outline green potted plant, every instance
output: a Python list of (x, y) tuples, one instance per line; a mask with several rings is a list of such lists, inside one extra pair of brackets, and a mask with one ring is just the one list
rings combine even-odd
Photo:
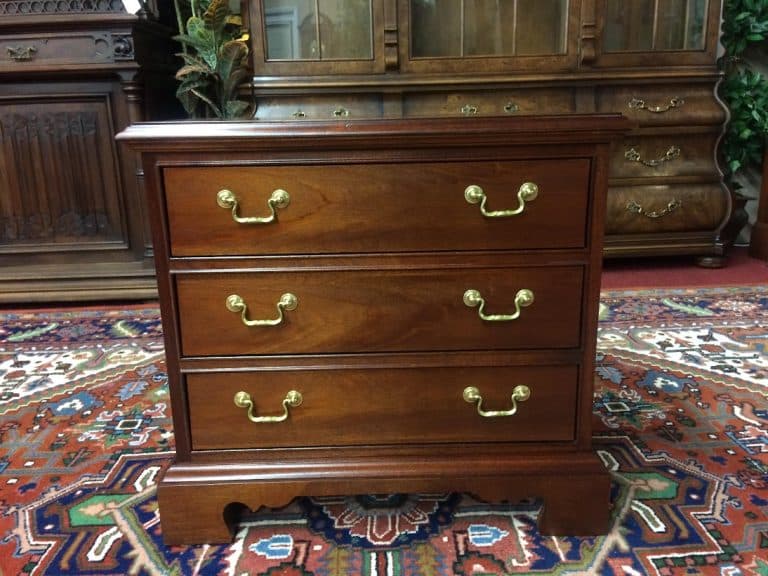
[(240, 98), (240, 85), (250, 76), (247, 65), (249, 49), (247, 32), (242, 29), (242, 20), (231, 11), (228, 0), (191, 0), (187, 3), (182, 0), (174, 0), (179, 34), (174, 38), (182, 44), (183, 52), (179, 55), (183, 60), (183, 65), (175, 74), (180, 83), (176, 95), (190, 116), (196, 118), (210, 118), (229, 119), (247, 116), (251, 112), (252, 104)]
[(752, 46), (765, 41), (768, 36), (768, 3), (764, 0), (726, 0), (724, 6), (722, 43), (725, 49), (725, 56), (722, 61), (725, 74), (725, 79), (721, 87), (721, 94), (730, 111), (731, 116), (721, 148), (727, 173), (731, 177), (748, 167), (761, 165), (765, 143), (765, 136), (768, 131), (768, 79), (761, 72), (750, 67), (744, 60), (744, 53)]

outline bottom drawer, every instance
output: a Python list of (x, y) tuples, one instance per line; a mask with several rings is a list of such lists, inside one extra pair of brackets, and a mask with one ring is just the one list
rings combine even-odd
[[(192, 450), (254, 448), (462, 442), (550, 442), (575, 440), (578, 365), (549, 366), (347, 369), (191, 374), (186, 376)], [(287, 409), (288, 417), (279, 422), (253, 422), (249, 420), (249, 406), (237, 407), (234, 397), (243, 391), (254, 405), (250, 411), (253, 417), (284, 415), (283, 401), (292, 389), (301, 393), (301, 404)], [(479, 390), (482, 411), (510, 411), (515, 403), (518, 410), (512, 415), (487, 417), (479, 415), (477, 401), (465, 401), (464, 392), (468, 386)], [(510, 398), (517, 386), (528, 386), (529, 397), (515, 402)]]
[(689, 232), (712, 231), (718, 229), (728, 215), (729, 202), (726, 191), (716, 183), (694, 185), (649, 185), (622, 187), (611, 187), (608, 194), (606, 220), (606, 234), (616, 234), (670, 232)]

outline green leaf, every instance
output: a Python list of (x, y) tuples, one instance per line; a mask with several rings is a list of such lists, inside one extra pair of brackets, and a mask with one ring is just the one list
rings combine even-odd
[(213, 73), (207, 66), (193, 65), (186, 65), (179, 69), (176, 73), (175, 77), (178, 79), (182, 79), (182, 78), (191, 74), (206, 75), (212, 75)]
[(190, 91), (201, 100), (205, 102), (209, 106), (211, 110), (218, 118), (222, 118), (223, 114), (220, 108), (207, 96), (198, 90), (194, 89)]
[(237, 100), (232, 100), (227, 102), (224, 109), (225, 117), (229, 119), (244, 117), (249, 107), (249, 104), (245, 102)]
[(243, 42), (234, 40), (224, 43), (219, 52), (219, 56), (217, 64), (217, 72), (221, 78), (227, 79), (235, 69), (239, 67), (248, 53), (248, 46)]
[(228, 0), (212, 0), (208, 8), (204, 14), (204, 19), (208, 28), (219, 34), (223, 29), (227, 22), (227, 18), (230, 12), (229, 9)]

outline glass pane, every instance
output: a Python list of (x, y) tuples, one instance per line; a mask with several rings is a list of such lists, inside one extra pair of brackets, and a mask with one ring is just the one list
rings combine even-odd
[(625, 0), (606, 0), (606, 10), (604, 36), (604, 48), (606, 52), (668, 50), (699, 50), (704, 48), (708, 0), (633, 0), (629, 2)]
[(568, 0), (438, 0), (411, 0), (412, 56), (417, 58), (440, 57), (534, 55), (560, 54), (565, 51), (565, 46)]
[(321, 10), (320, 24), (321, 54), (321, 59), (372, 59), (372, 31), (371, 4), (370, 0), (322, 0), (319, 2)]
[(277, 60), (319, 59), (317, 39), (315, 4), (314, 0), (264, 0), (264, 15), (265, 35), (267, 42), (267, 60)]
[(707, 0), (660, 0), (656, 41), (655, 49), (661, 50), (704, 49), (704, 31), (706, 22)]
[(604, 50), (608, 52), (631, 51), (644, 51), (651, 50), (653, 45), (653, 24), (654, 0), (606, 0), (604, 39)]
[(562, 54), (566, 52), (566, 38), (568, 15), (568, 0), (517, 0), (516, 35), (516, 53), (522, 55), (533, 55)]
[(264, 18), (268, 60), (372, 59), (372, 31), (371, 0), (264, 0)]
[(463, 8), (464, 12), (464, 22), (463, 55), (480, 56), (510, 54), (514, 54), (514, 0), (465, 0)]
[(458, 57), (462, 55), (462, 0), (439, 0), (440, 5), (438, 9), (438, 0), (411, 0), (411, 48), (413, 57)]

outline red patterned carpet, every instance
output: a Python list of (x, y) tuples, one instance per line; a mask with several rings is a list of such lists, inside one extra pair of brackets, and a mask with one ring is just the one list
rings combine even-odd
[(508, 504), (478, 502), (466, 494), (439, 494), (295, 500), (288, 508), (262, 511), (244, 522), (232, 546), (163, 547), (155, 494), (155, 483), (172, 456), (173, 440), (159, 320), (156, 308), (0, 312), (0, 570), (2, 574), (293, 575), (499, 575), (503, 574), (710, 575), (767, 575), (768, 567), (768, 287), (748, 287), (603, 293), (595, 385), (596, 450), (613, 477), (614, 518), (611, 533), (597, 538), (544, 538), (536, 532), (537, 500)]

